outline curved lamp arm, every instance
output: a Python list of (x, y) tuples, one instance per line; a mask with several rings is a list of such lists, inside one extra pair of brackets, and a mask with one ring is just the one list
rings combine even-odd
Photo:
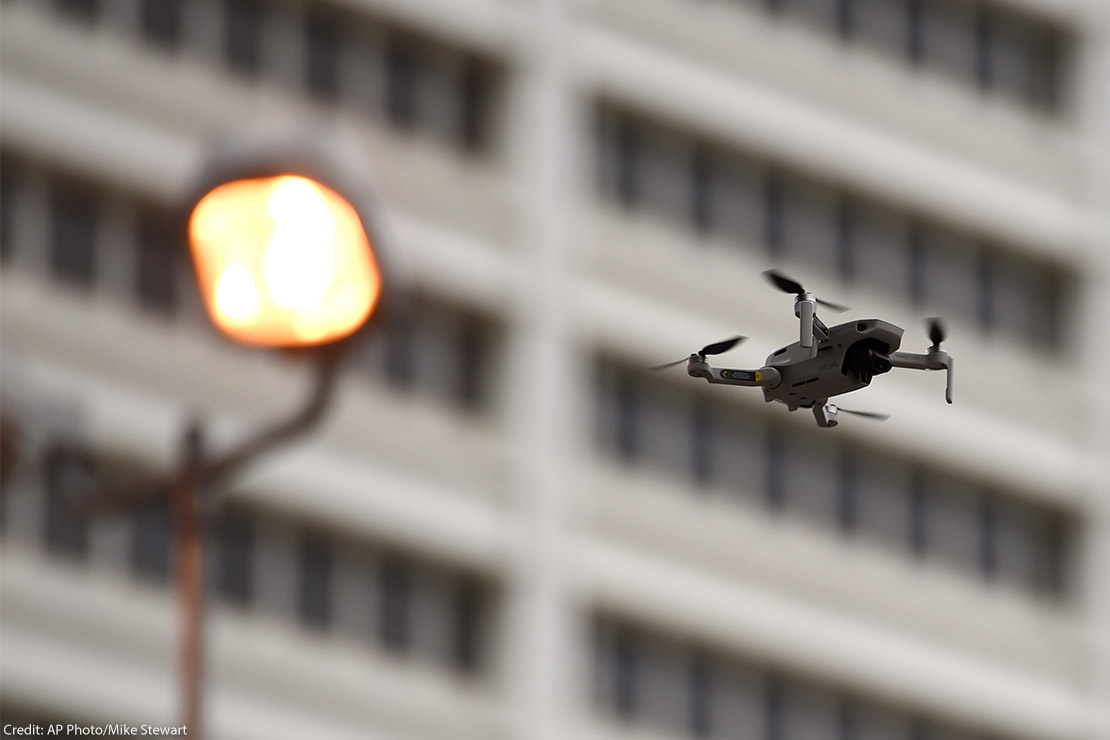
[(200, 429), (194, 424), (190, 424), (184, 436), (182, 447), (193, 452), (183, 455), (177, 469), (170, 472), (145, 475), (117, 484), (111, 484), (75, 495), (70, 505), (76, 514), (85, 516), (118, 513), (166, 496), (186, 478), (201, 486), (227, 477), (258, 457), (307, 432), (320, 421), (334, 396), (340, 364), (351, 341), (343, 340), (333, 344), (310, 350), (315, 354), (314, 383), (306, 400), (290, 415), (265, 426), (224, 453), (210, 456), (198, 454)]
[(346, 341), (315, 350), (320, 353), (315, 370), (315, 381), (309, 396), (299, 409), (290, 416), (260, 429), (251, 437), (221, 455), (206, 460), (202, 459), (196, 472), (200, 483), (207, 483), (226, 477), (259, 456), (303, 434), (317, 424), (330, 404), (337, 383), (338, 371), (347, 346)]

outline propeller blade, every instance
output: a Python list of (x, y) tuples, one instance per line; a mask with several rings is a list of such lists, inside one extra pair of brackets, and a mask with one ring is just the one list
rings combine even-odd
[(772, 284), (782, 291), (788, 293), (797, 295), (804, 292), (804, 286), (775, 269), (768, 269), (762, 273)]
[[(705, 356), (721, 354), (726, 352), (745, 340), (747, 337), (740, 335), (739, 335), (707, 345), (700, 350), (697, 354)], [(687, 361), (687, 357), (682, 359), (646, 368), (655, 371), (666, 369)]]
[[(799, 295), (805, 292), (803, 286), (798, 282), (778, 271), (774, 269), (769, 269), (762, 273), (773, 285), (784, 292), (796, 295)], [(816, 299), (817, 303), (830, 309), (841, 313), (850, 310), (849, 307), (820, 299)]]
[(874, 412), (857, 411), (838, 407), (838, 412), (854, 415), (879, 421), (885, 421), (890, 418), (889, 414)]
[(731, 349), (746, 339), (745, 336), (738, 335), (728, 339), (707, 345), (700, 350), (699, 354), (705, 356), (721, 354)]
[(688, 360), (688, 356), (683, 358), (675, 361), (649, 367), (648, 370), (657, 371), (666, 369), (677, 365), (685, 362)]
[(820, 299), (816, 299), (817, 303), (837, 312), (842, 313), (850, 310), (850, 307), (845, 306)]
[(939, 318), (935, 317), (928, 319), (928, 336), (934, 347), (940, 345), (944, 340), (946, 336), (946, 331), (944, 326)]

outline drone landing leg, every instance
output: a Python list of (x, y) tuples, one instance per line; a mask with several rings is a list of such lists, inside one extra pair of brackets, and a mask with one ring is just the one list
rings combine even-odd
[(834, 427), (838, 425), (838, 408), (832, 404), (828, 404), (827, 400), (814, 403), (812, 410), (819, 427), (828, 428)]

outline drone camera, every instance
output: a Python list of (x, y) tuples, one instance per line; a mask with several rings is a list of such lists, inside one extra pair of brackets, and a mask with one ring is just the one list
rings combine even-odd
[(891, 370), (893, 365), (888, 354), (888, 347), (880, 342), (873, 340), (864, 340), (853, 345), (846, 353), (842, 369), (842, 373), (856, 378), (865, 385), (869, 384), (874, 375), (882, 374)]

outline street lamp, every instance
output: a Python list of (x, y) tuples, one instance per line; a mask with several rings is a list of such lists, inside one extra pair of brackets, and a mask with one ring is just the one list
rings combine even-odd
[(265, 346), (317, 345), (341, 339), (362, 325), (375, 306), (381, 291), (381, 276), (366, 233), (353, 207), (339, 194), (320, 183), (300, 175), (284, 174), (272, 177), (241, 179), (220, 185), (206, 193), (193, 208), (188, 227), (190, 245), (202, 295), (211, 318), (222, 331), (240, 342)]
[(234, 447), (216, 455), (205, 451), (201, 426), (192, 422), (185, 431), (177, 469), (83, 496), (74, 505), (84, 515), (118, 512), (161, 496), (170, 496), (175, 535), (177, 586), (181, 611), (180, 667), (183, 721), (194, 740), (201, 736), (203, 651), (203, 552), (200, 525), (199, 493), (278, 445), (305, 433), (321, 418), (333, 394), (338, 366), (352, 335), (380, 308), (388, 281), (393, 295), (399, 292), (385, 277), (383, 254), (373, 223), (374, 204), (364, 168), (352, 158), (357, 149), (320, 138), (282, 139), (228, 139), (214, 145), (185, 202), (189, 245), (200, 292), (212, 322), (229, 338), (250, 346), (296, 350), (315, 362), (315, 385), (295, 412), (264, 427)]

